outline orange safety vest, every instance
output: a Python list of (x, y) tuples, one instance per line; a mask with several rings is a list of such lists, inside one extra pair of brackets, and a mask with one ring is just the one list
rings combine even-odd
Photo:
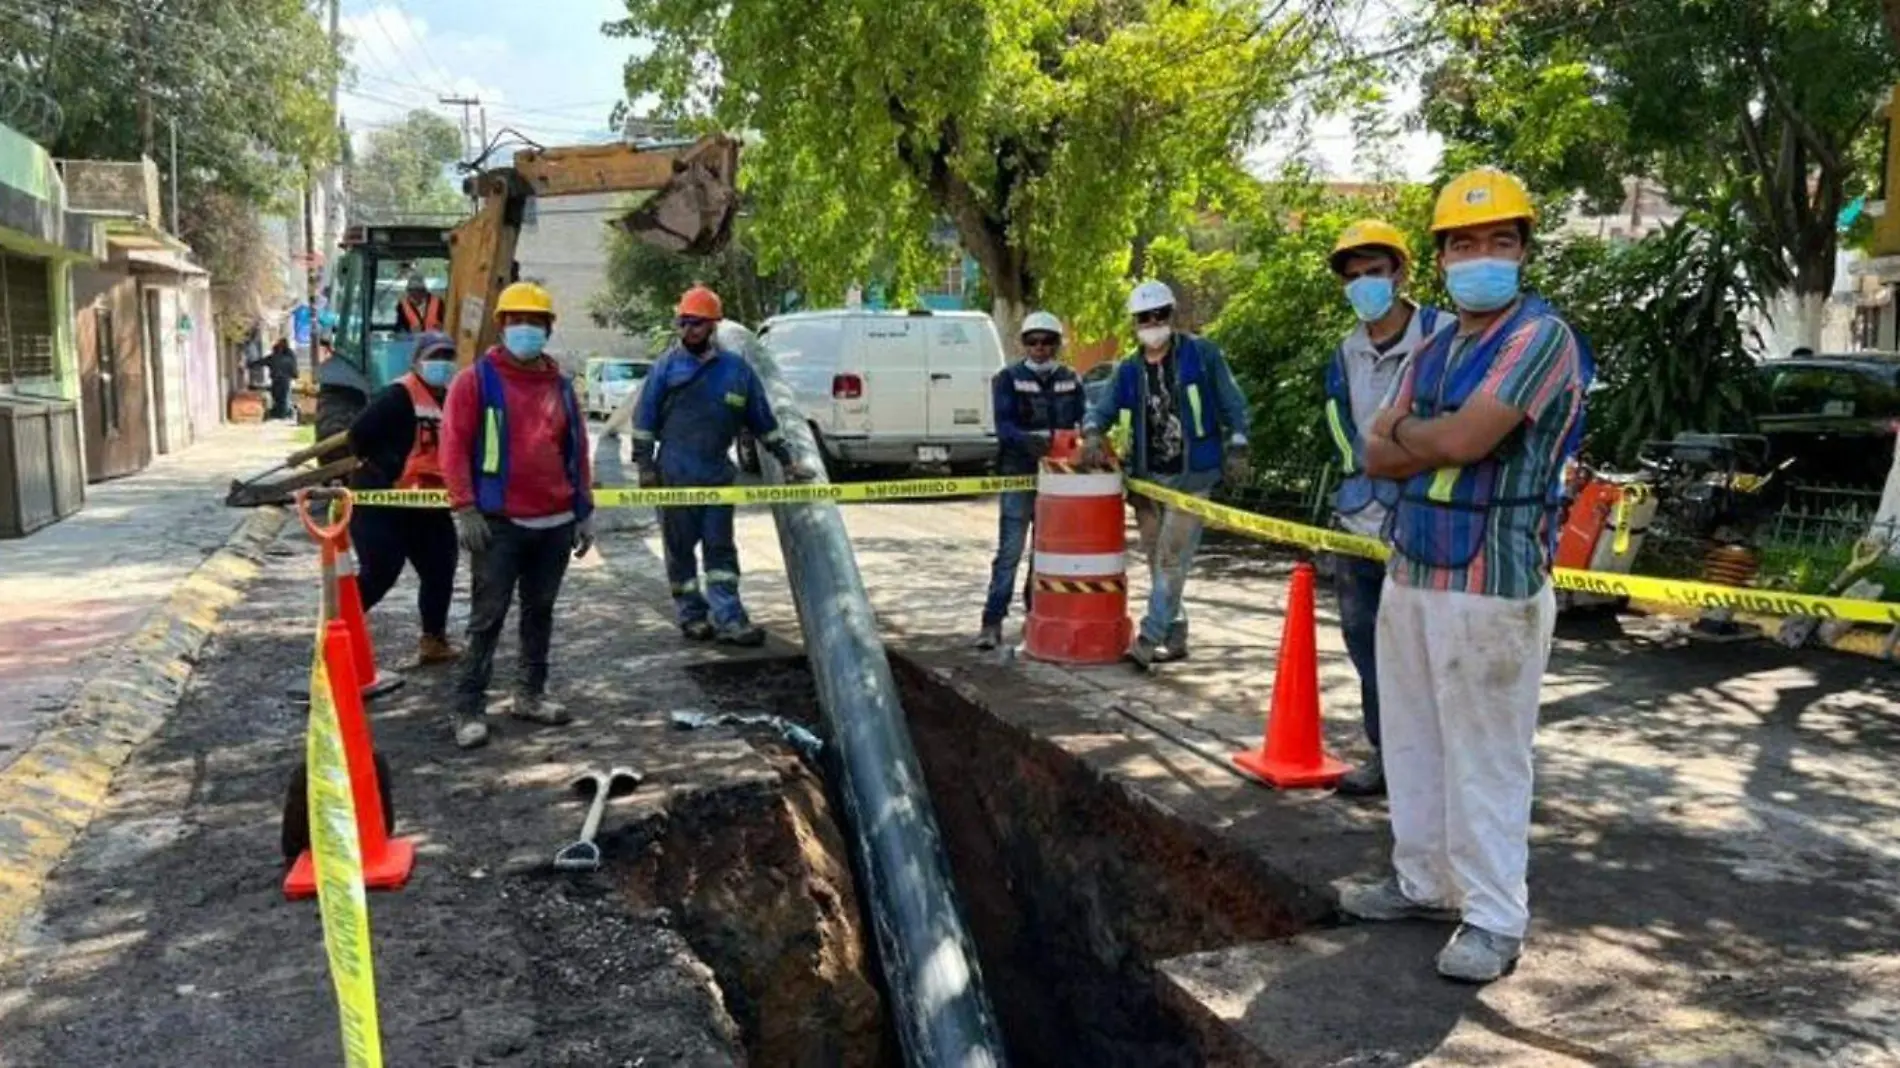
[(440, 298), (432, 294), (419, 311), (406, 296), (399, 300), (399, 317), (405, 330), (410, 333), (441, 330), (444, 313), (444, 304)]
[(399, 379), (409, 394), (415, 410), (416, 430), (412, 447), (396, 484), (397, 488), (407, 490), (445, 488), (446, 484), (442, 476), (439, 455), (441, 426), (443, 415), (441, 404), (417, 374), (410, 372)]

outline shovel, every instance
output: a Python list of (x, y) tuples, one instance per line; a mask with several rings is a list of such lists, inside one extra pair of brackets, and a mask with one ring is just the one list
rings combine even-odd
[(578, 796), (590, 801), (579, 839), (557, 851), (553, 866), (560, 871), (595, 871), (601, 866), (601, 852), (594, 840), (609, 798), (630, 795), (641, 783), (643, 776), (632, 769), (617, 767), (608, 772), (592, 771), (576, 780), (571, 786)]

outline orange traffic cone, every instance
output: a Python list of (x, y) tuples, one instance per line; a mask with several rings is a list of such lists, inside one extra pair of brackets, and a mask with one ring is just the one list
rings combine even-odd
[(337, 557), (337, 607), (340, 618), (348, 628), (354, 658), (355, 678), (361, 680), (361, 693), (364, 698), (374, 698), (403, 687), (406, 681), (399, 673), (379, 671), (358, 581), (356, 561), (348, 533), (348, 526), (343, 525)]
[(1322, 745), (1317, 674), (1315, 614), (1315, 569), (1310, 562), (1297, 563), (1291, 582), (1271, 704), (1261, 749), (1234, 755), (1233, 762), (1244, 771), (1277, 788), (1330, 787), (1347, 772), (1349, 766), (1325, 754)]
[[(376, 757), (359, 686), (348, 627), (339, 619), (325, 624), (324, 655), (349, 778), (356, 819), (365, 887), (369, 889), (401, 889), (406, 883), (414, 866), (415, 846), (413, 841), (388, 836)], [(283, 884), (283, 892), (290, 901), (316, 896), (316, 871), (313, 853), (306, 848), (296, 859)]]

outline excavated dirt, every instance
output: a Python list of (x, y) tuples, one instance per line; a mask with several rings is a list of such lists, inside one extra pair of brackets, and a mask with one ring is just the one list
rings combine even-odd
[[(1196, 836), (1185, 824), (1137, 801), (1054, 746), (1006, 725), (900, 660), (895, 663), (906, 709), (992, 1002), (1003, 1026), (1012, 1064), (1023, 1066), (1163, 1066), (1204, 1064), (1205, 1055), (1188, 1026), (1158, 998), (1153, 963), (1195, 950), (1287, 935), (1302, 926), (1265, 889), (1249, 861)], [(814, 700), (807, 672), (791, 665), (735, 665), (704, 669), (694, 679), (723, 709), (815, 720)]]

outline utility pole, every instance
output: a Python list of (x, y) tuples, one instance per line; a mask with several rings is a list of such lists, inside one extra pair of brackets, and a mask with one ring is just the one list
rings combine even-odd
[(179, 168), (176, 117), (168, 115), (170, 187), (170, 214), (171, 230), (175, 235), (182, 233), (179, 211)]
[[(481, 100), (477, 97), (453, 96), (438, 96), (439, 103), (449, 106), (460, 106), (462, 110), (462, 130), (465, 160), (473, 161), (477, 153), (470, 143), (471, 131), (471, 108), (481, 107)], [(483, 146), (486, 142), (484, 135)], [(485, 115), (483, 121), (485, 129)]]

